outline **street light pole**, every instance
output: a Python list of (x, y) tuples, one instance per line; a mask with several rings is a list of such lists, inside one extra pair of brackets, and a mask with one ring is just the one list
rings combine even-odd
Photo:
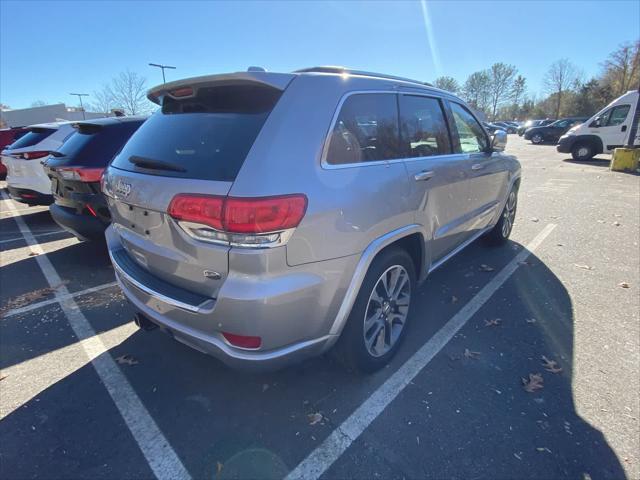
[(165, 74), (165, 69), (176, 69), (176, 67), (174, 66), (165, 65), (152, 63), (150, 63), (147, 65), (154, 67), (160, 68), (162, 70), (163, 82), (164, 83), (166, 83)]
[(83, 120), (86, 119), (85, 115), (85, 111), (83, 106), (82, 97), (85, 96), (89, 96), (89, 94), (81, 93), (70, 93), (70, 95), (77, 96), (79, 99), (81, 109), (83, 117)]

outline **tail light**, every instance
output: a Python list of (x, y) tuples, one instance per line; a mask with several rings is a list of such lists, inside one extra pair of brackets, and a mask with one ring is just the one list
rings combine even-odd
[(45, 157), (49, 155), (51, 153), (48, 151), (31, 151), (33, 152), (28, 152), (12, 154), (15, 158), (23, 159), (26, 160), (31, 160)]
[(297, 227), (306, 212), (307, 200), (305, 195), (297, 194), (269, 197), (243, 198), (202, 195), (178, 194), (172, 200), (168, 209), (169, 215), (176, 220), (187, 233), (200, 240), (246, 247), (269, 247), (285, 243), (293, 228)]
[(100, 182), (103, 173), (105, 169), (104, 167), (100, 168), (67, 167), (57, 168), (56, 171), (63, 179), (74, 180), (87, 183)]

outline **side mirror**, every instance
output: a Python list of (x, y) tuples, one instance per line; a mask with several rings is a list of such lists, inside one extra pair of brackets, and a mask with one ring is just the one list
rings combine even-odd
[(590, 127), (599, 128), (601, 127), (601, 117), (596, 117), (596, 119), (591, 123)]
[(507, 133), (503, 130), (496, 130), (494, 134), (492, 135), (491, 140), (491, 151), (504, 151), (507, 143), (507, 137), (508, 139)]

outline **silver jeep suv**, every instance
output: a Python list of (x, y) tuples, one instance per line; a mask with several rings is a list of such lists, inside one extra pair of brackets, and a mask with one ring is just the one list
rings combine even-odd
[(502, 154), (507, 139), (503, 131), (490, 138), (465, 102), (449, 93), (413, 80), (335, 67), (317, 67), (289, 73), (270, 73), (253, 68), (246, 72), (199, 77), (168, 83), (151, 89), (147, 97), (161, 107), (131, 138), (106, 171), (102, 182), (113, 221), (106, 234), (109, 250), (120, 286), (137, 311), (136, 320), (144, 328), (159, 326), (184, 344), (213, 355), (231, 366), (278, 366), (335, 348), (348, 363), (364, 371), (377, 370), (392, 358), (406, 333), (412, 296), (428, 274), (481, 235), (494, 244), (504, 242), (510, 234), (515, 214), (521, 166), (515, 158)]

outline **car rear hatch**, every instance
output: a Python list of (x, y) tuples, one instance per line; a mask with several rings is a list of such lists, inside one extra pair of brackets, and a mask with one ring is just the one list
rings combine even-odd
[(227, 196), (238, 172), (268, 116), (293, 76), (260, 72), (204, 77), (172, 83), (150, 90), (148, 97), (162, 108), (146, 121), (114, 159), (104, 178), (103, 190), (107, 195), (113, 228), (126, 252), (141, 268), (169, 284), (213, 299), (227, 276), (229, 245), (221, 242), (213, 243), (195, 237), (190, 230), (167, 213), (172, 200), (179, 194)]

